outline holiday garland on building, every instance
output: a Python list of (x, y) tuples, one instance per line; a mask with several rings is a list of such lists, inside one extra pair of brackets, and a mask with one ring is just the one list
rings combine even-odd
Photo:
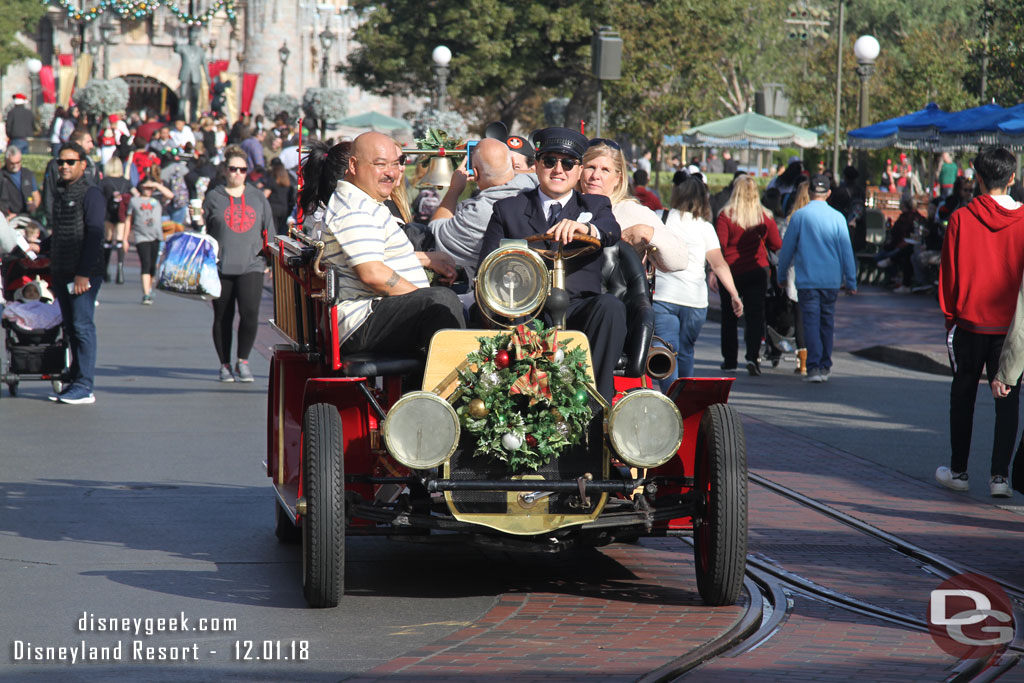
[(568, 348), (569, 342), (557, 342), (557, 329), (545, 329), (541, 322), (536, 320), (528, 325), (519, 325), (513, 333), (479, 338), (480, 348), (467, 356), (468, 366), (459, 372), (461, 395), (455, 404), (462, 426), (477, 439), (474, 457), (482, 457), (506, 464), (513, 471), (535, 471), (560, 455), (566, 447), (579, 444), (592, 417), (589, 398), (586, 353), (581, 347)]
[(105, 12), (109, 11), (117, 13), (121, 19), (139, 19), (150, 16), (160, 6), (164, 6), (180, 21), (190, 26), (206, 26), (219, 10), (224, 9), (228, 20), (234, 24), (237, 17), (233, 0), (216, 0), (213, 5), (206, 10), (194, 15), (180, 9), (176, 3), (169, 0), (102, 0), (95, 6), (88, 9), (76, 7), (71, 0), (42, 0), (43, 4), (55, 6), (64, 10), (69, 18), (76, 21), (92, 22)]

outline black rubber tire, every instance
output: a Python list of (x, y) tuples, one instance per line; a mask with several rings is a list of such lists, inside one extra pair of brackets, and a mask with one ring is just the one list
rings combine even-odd
[(290, 518), (280, 503), (275, 500), (275, 534), (280, 544), (291, 545), (299, 545), (302, 541), (302, 533), (301, 528), (292, 523)]
[(51, 380), (51, 387), (56, 394), (60, 394), (64, 386), (62, 381), (58, 380)]
[(732, 408), (724, 404), (714, 404), (708, 407), (701, 421), (696, 456), (695, 474), (697, 491), (705, 493), (698, 503), (698, 511), (694, 521), (694, 544), (697, 586), (703, 601), (709, 605), (730, 605), (735, 603), (742, 591), (747, 551), (747, 467), (744, 432), (739, 417)]
[(15, 381), (13, 382), (9, 382), (8, 385), (9, 393), (11, 397), (16, 397), (18, 392), (19, 382)]
[(345, 536), (342, 422), (336, 408), (331, 404), (319, 403), (311, 406), (305, 412), (303, 424), (303, 491), (306, 502), (306, 514), (302, 517), (303, 592), (308, 605), (315, 608), (336, 607), (344, 591), (344, 552)]

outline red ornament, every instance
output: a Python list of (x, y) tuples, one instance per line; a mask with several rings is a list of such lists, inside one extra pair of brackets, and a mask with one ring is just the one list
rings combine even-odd
[(510, 358), (509, 353), (505, 350), (498, 350), (495, 354), (494, 360), (496, 367), (503, 369), (508, 367), (510, 362)]
[(537, 444), (537, 439), (531, 434), (526, 434), (526, 442), (529, 447), (535, 447)]

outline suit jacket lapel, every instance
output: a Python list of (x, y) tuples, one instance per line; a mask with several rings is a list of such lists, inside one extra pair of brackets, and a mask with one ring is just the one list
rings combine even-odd
[(536, 234), (544, 234), (547, 230), (547, 220), (542, 207), (541, 202), (540, 193), (537, 188), (526, 193), (528, 199), (524, 214), (526, 222), (533, 230)]

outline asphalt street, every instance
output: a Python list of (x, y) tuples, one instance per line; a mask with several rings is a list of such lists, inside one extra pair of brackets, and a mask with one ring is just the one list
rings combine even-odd
[[(278, 544), (273, 533), (273, 491), (264, 474), (266, 358), (253, 353), (254, 385), (217, 383), (217, 364), (210, 337), (210, 305), (159, 294), (153, 307), (140, 306), (136, 271), (129, 272), (129, 285), (103, 285), (97, 314), (100, 342), (95, 406), (64, 406), (47, 402), (48, 382), (22, 383), (19, 398), (0, 398), (1, 506), (0, 522), (0, 622), (7, 652), (0, 660), (0, 680), (340, 680), (372, 668), (469, 625), (492, 608), (502, 594), (591, 572), (615, 574), (615, 563), (594, 555), (539, 559), (457, 546), (410, 544), (371, 539), (349, 541), (346, 597), (338, 610), (308, 610), (301, 596), (299, 550)], [(946, 424), (948, 378), (885, 365), (838, 353), (832, 381), (826, 385), (803, 384), (787, 363), (756, 378), (739, 376), (730, 401), (747, 415), (927, 481), (948, 456)], [(972, 496), (986, 500), (993, 399), (980, 391), (971, 464)], [(34, 647), (81, 647), (122, 646), (120, 662), (29, 661)], [(698, 345), (697, 374), (718, 374), (718, 326), (708, 322)], [(130, 632), (101, 631), (90, 618), (130, 620)], [(188, 632), (170, 631), (176, 622), (154, 623), (148, 636), (146, 618), (188, 618)], [(199, 661), (161, 661), (176, 655)]]

